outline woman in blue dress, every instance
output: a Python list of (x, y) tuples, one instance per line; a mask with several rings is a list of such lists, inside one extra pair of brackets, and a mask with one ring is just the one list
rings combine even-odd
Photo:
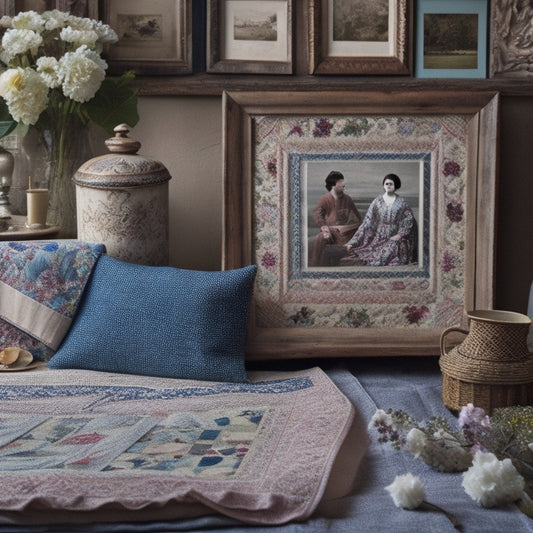
[(354, 235), (345, 246), (349, 255), (341, 260), (341, 265), (395, 266), (407, 265), (416, 260), (417, 225), (412, 211), (407, 202), (395, 192), (401, 187), (401, 179), (396, 174), (387, 174), (383, 180), (384, 194), (375, 198), (370, 205), (362, 223)]

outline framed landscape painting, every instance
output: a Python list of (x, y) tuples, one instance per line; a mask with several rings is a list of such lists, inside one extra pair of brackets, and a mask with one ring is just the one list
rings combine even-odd
[(119, 41), (107, 50), (107, 56), (110, 73), (121, 74), (130, 68), (140, 75), (168, 75), (187, 74), (192, 72), (192, 0), (149, 0), (132, 2), (128, 0), (103, 0), (103, 21), (109, 25), (118, 33)]
[[(258, 270), (250, 316), (247, 349), (248, 358), (320, 357), (404, 355), (438, 355), (442, 330), (464, 323), (464, 310), (492, 307), (494, 251), (498, 98), (496, 93), (464, 91), (386, 92), (337, 91), (333, 100), (327, 92), (232, 92), (224, 94), (224, 193), (223, 268), (228, 269), (256, 263)], [(317, 213), (332, 191), (328, 183), (331, 171), (344, 177), (336, 196), (342, 198), (342, 211), (358, 211), (359, 221), (349, 215), (326, 226), (328, 233), (347, 234), (345, 240), (323, 240), (324, 229)], [(393, 181), (398, 195), (390, 209), (381, 200), (388, 180)], [(383, 240), (372, 237), (379, 234), (387, 234)], [(394, 237), (402, 231), (405, 241)]]
[(309, 50), (309, 70), (311, 74), (374, 74), (389, 75), (400, 74), (407, 75), (411, 73), (412, 13), (412, 0), (310, 0)]
[(292, 74), (292, 55), (292, 0), (268, 0), (264, 1), (246, 0), (208, 0), (207, 9), (207, 71), (213, 73), (245, 73)]
[(415, 69), (416, 77), (475, 78), (485, 78), (487, 74), (488, 5), (488, 0), (417, 0), (417, 19)]

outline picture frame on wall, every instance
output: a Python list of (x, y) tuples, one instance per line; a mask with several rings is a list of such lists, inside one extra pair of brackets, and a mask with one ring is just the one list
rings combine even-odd
[(420, 78), (428, 77), (439, 78), (486, 78), (487, 74), (488, 6), (488, 0), (417, 0), (416, 10), (415, 75)]
[(32, 10), (41, 13), (47, 10), (57, 9), (63, 11), (67, 11), (76, 16), (98, 19), (98, 0), (6, 0), (1, 0), (0, 5), (0, 15), (4, 15), (13, 16), (20, 12)]
[(521, 78), (533, 78), (533, 40), (531, 36), (533, 16), (533, 3), (520, 0), (492, 0), (491, 5), (491, 50), (490, 77)]
[(310, 5), (309, 46), (309, 74), (356, 75), (411, 75), (412, 55), (412, 0), (311, 0)]
[(176, 75), (193, 73), (192, 24), (192, 0), (150, 0), (134, 2), (127, 0), (102, 0), (102, 13), (103, 21), (111, 26), (118, 33), (119, 42), (108, 48), (106, 58), (109, 64), (108, 71), (112, 74), (120, 74), (129, 69), (134, 70), (137, 75)]
[[(334, 103), (327, 92), (226, 92), (223, 96), (224, 119), (223, 268), (230, 269), (256, 263), (258, 270), (250, 314), (246, 354), (251, 359), (340, 356), (439, 355), (440, 335), (445, 328), (463, 323), (465, 309), (491, 308), (495, 234), (494, 208), (496, 196), (498, 93), (468, 91), (370, 92), (361, 91), (336, 91)], [(376, 215), (370, 204), (384, 193), (383, 178), (394, 172), (401, 180), (399, 207), (412, 214), (408, 225), (410, 245), (380, 260), (381, 247), (364, 249), (368, 221), (350, 229), (358, 244), (348, 252), (345, 241), (327, 240), (323, 262), (312, 260), (321, 232), (318, 219), (314, 219), (321, 195), (328, 195), (325, 179), (332, 170), (344, 175), (344, 193), (352, 199), (362, 219)], [(342, 234), (348, 221), (330, 230)]]
[(207, 72), (214, 73), (282, 74), (293, 74), (293, 29), (292, 0), (268, 0), (264, 1), (248, 0), (207, 0)]

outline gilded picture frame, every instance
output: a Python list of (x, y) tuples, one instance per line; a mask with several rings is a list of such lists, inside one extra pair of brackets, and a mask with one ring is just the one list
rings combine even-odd
[(293, 74), (293, 17), (292, 0), (269, 0), (265, 1), (245, 0), (207, 0), (207, 72), (214, 73), (270, 74)]
[(311, 0), (309, 8), (309, 73), (317, 75), (321, 74), (338, 75), (409, 75), (412, 71), (412, 0), (344, 0)]
[[(473, 91), (369, 92), (361, 91), (337, 91), (334, 98), (323, 92), (224, 92), (224, 155), (223, 268), (229, 269), (255, 263), (258, 270), (249, 324), (246, 352), (249, 359), (423, 355), (438, 355), (442, 330), (463, 321), (466, 309), (493, 307), (493, 296), (497, 154), (498, 93)], [(307, 218), (309, 161), (322, 165), (322, 180), (327, 170), (350, 169), (350, 161), (365, 162), (365, 158), (374, 162), (375, 195), (380, 194), (382, 174), (392, 166), (402, 175), (405, 161), (419, 169), (418, 212), (420, 252), (417, 261), (407, 266), (361, 266), (310, 268), (304, 257), (309, 239)], [(346, 175), (346, 188), (357, 198), (360, 192), (354, 172)]]

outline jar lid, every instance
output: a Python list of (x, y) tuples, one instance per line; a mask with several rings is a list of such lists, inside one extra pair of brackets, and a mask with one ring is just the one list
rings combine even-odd
[(104, 141), (110, 153), (93, 158), (82, 164), (73, 177), (73, 181), (77, 185), (94, 188), (119, 188), (142, 187), (164, 183), (171, 179), (169, 172), (161, 162), (136, 154), (141, 145), (138, 141), (128, 138), (129, 126), (124, 123), (114, 128), (115, 136)]

